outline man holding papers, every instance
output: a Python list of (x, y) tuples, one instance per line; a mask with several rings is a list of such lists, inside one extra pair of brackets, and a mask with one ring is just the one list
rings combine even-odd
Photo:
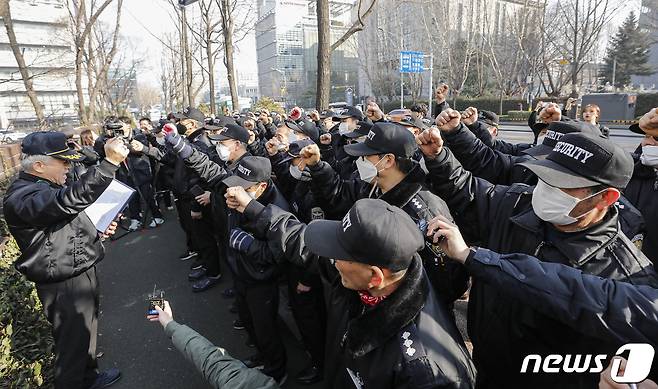
[(96, 362), (96, 346), (98, 303), (98, 292), (95, 264), (103, 258), (105, 252), (100, 238), (114, 233), (117, 224), (112, 223), (102, 236), (91, 220), (83, 211), (98, 199), (112, 181), (119, 164), (128, 156), (128, 150), (120, 139), (112, 139), (105, 144), (105, 159), (98, 165), (92, 167), (76, 181), (65, 187), (66, 177), (72, 161), (78, 161), (85, 157), (68, 147), (64, 133), (52, 132), (34, 132), (25, 137), (22, 144), (23, 154), (19, 176), (9, 187), (4, 198), (4, 213), (10, 231), (17, 241), (22, 253), (15, 263), (16, 268), (29, 280), (35, 283), (45, 314), (52, 325), (55, 344), (55, 388), (77, 389), (99, 388), (108, 386), (119, 378), (120, 374), (115, 368), (99, 374)]

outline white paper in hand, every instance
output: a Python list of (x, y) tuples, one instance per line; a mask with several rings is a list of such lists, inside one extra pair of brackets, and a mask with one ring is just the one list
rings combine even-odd
[(84, 211), (94, 224), (97, 230), (102, 233), (105, 232), (111, 223), (125, 206), (135, 191), (135, 190), (120, 182), (114, 179), (111, 183), (96, 201), (88, 207)]

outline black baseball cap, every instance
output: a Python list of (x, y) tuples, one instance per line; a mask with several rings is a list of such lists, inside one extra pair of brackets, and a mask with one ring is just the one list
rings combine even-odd
[(227, 178), (222, 181), (226, 186), (231, 187), (240, 186), (246, 189), (261, 182), (268, 182), (271, 175), (271, 164), (269, 159), (267, 158), (255, 156), (245, 156), (238, 164), (234, 171), (234, 175)]
[(521, 164), (537, 175), (541, 180), (554, 187), (566, 189), (589, 187), (599, 185), (607, 185), (615, 188), (622, 189), (626, 187), (633, 173), (634, 163), (629, 153), (625, 151), (607, 139), (594, 135), (583, 133), (569, 133), (561, 137), (553, 150), (544, 160), (529, 161)]
[(21, 147), (23, 153), (27, 155), (45, 155), (67, 161), (82, 161), (85, 157), (83, 155), (72, 149), (66, 144), (67, 139), (65, 134), (61, 132), (55, 132), (40, 131), (30, 133), (23, 139)]
[(173, 114), (174, 118), (182, 120), (183, 119), (191, 119), (196, 121), (200, 123), (205, 123), (205, 115), (199, 110), (195, 108), (191, 107), (188, 107), (184, 109), (182, 113), (177, 113)]
[(343, 135), (344, 137), (353, 139), (355, 138), (359, 138), (367, 135), (371, 129), (372, 128), (372, 124), (365, 121), (359, 121), (355, 130), (351, 132), (347, 133)]
[(248, 130), (234, 122), (227, 124), (222, 132), (214, 134), (209, 134), (208, 137), (210, 140), (217, 141), (230, 140), (228, 139), (238, 140), (244, 143), (248, 143), (250, 136)]
[(287, 155), (279, 163), (284, 163), (293, 159), (294, 158), (298, 158), (300, 154), (302, 149), (310, 145), (311, 145), (316, 143), (310, 139), (299, 140), (291, 143), (288, 147)]
[(398, 123), (403, 126), (406, 127), (414, 127), (423, 130), (430, 128), (430, 127), (423, 119), (419, 118), (414, 118), (411, 116), (404, 116)]
[(224, 116), (225, 115), (221, 115), (216, 117), (214, 121), (214, 125), (219, 127), (220, 128), (225, 128), (230, 124), (236, 124), (235, 118)]
[[(634, 125), (629, 126), (629, 130), (633, 132), (644, 136), (648, 134), (643, 130), (639, 127), (639, 123), (632, 124)], [(654, 139), (658, 141), (658, 136), (653, 136)]]
[(424, 247), (424, 239), (420, 230), (408, 214), (399, 208), (378, 199), (362, 199), (357, 201), (341, 221), (321, 220), (315, 220), (308, 225), (304, 235), (305, 242), (310, 251), (322, 257), (351, 261), (384, 268), (394, 271), (406, 269), (410, 266), (414, 254)]
[[(302, 120), (296, 123), (296, 128), (290, 126), (294, 131), (299, 132), (304, 134), (310, 138), (316, 143), (319, 139), (319, 130), (316, 125), (312, 122), (307, 120)], [(287, 125), (290, 121), (286, 121)]]
[(600, 134), (600, 130), (592, 124), (580, 121), (556, 121), (549, 124), (542, 144), (535, 146), (524, 151), (524, 153), (535, 157), (540, 158), (547, 156), (554, 148), (559, 141), (565, 134), (574, 133), (586, 133), (595, 136)]
[(362, 112), (357, 108), (353, 106), (347, 106), (343, 108), (338, 110), (337, 109), (335, 114), (332, 118), (333, 121), (340, 121), (340, 120), (352, 117), (360, 121), (364, 120), (364, 116)]
[(635, 133), (643, 135), (647, 135), (646, 134), (639, 126), (639, 123), (632, 124), (634, 125), (629, 126), (629, 130)]
[(374, 124), (368, 133), (364, 142), (344, 146), (344, 151), (348, 154), (355, 157), (382, 154), (394, 154), (395, 156), (409, 158), (414, 155), (417, 149), (417, 144), (413, 134), (401, 125), (389, 122), (379, 122)]
[(325, 110), (319, 113), (319, 115), (320, 119), (333, 118), (336, 114), (331, 110)]
[(499, 119), (498, 115), (491, 111), (480, 111), (479, 115), (478, 116), (478, 120), (492, 127), (498, 127), (499, 123)]

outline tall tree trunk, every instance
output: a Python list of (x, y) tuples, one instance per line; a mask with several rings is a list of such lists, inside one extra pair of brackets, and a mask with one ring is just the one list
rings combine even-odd
[(88, 86), (87, 84), (89, 99), (89, 106), (88, 119), (90, 122), (94, 121), (96, 114), (96, 105), (97, 89), (98, 85), (94, 83), (94, 79), (97, 79), (97, 72), (95, 56), (93, 53), (93, 48), (92, 39), (89, 39), (87, 43), (88, 46), (87, 51), (87, 72)]
[(578, 76), (579, 61), (578, 56), (579, 56), (578, 47), (579, 13), (579, 0), (575, 0), (575, 15), (572, 33), (573, 33), (573, 47), (571, 63), (572, 67), (571, 82), (572, 82), (571, 97), (577, 98), (578, 96), (577, 88)]
[(210, 113), (214, 115), (216, 114), (215, 93), (215, 88), (214, 81), (215, 83), (214, 74), (214, 69), (215, 61), (213, 57), (211, 43), (209, 38), (206, 48), (207, 57), (208, 65), (209, 83), (210, 105)]
[(186, 16), (186, 12), (185, 7), (181, 7), (182, 17), (182, 38), (183, 42), (184, 58), (186, 69), (186, 78), (185, 82), (187, 98), (187, 105), (190, 107), (194, 107), (194, 94), (192, 90), (193, 85), (192, 68), (192, 60), (188, 42), (187, 25)]
[(81, 46), (77, 43), (76, 52), (75, 66), (76, 82), (76, 91), (78, 99), (79, 119), (80, 117), (81, 124), (88, 124), (89, 120), (87, 112), (85, 106), (85, 101), (82, 83), (82, 68), (83, 50)]
[(331, 53), (330, 30), (329, 7), (329, 0), (317, 0), (317, 18), (318, 30), (317, 75), (316, 108), (320, 110), (328, 109), (330, 97), (331, 67)]
[(79, 117), (82, 124), (89, 124), (89, 117), (85, 108), (85, 102), (82, 84), (82, 65), (86, 43), (92, 28), (102, 12), (106, 9), (113, 0), (104, 0), (102, 4), (95, 10), (88, 20), (86, 16), (86, 5), (85, 0), (78, 0), (78, 3), (74, 2), (75, 8), (75, 19), (72, 21), (74, 25), (75, 63), (76, 89), (78, 99)]
[(43, 129), (46, 125), (43, 109), (38, 100), (36, 92), (34, 90), (32, 80), (30, 75), (22, 53), (18, 45), (15, 33), (13, 27), (13, 22), (9, 4), (9, 0), (0, 0), (0, 16), (2, 17), (7, 33), (9, 39), (9, 43), (17, 63), (19, 71), (21, 75), (26, 92), (33, 106), (38, 122), (39, 128)]
[(233, 55), (234, 51), (233, 42), (233, 18), (231, 6), (229, 0), (222, 0), (223, 7), (221, 11), (224, 42), (224, 47), (225, 57), (224, 61), (227, 69), (227, 78), (233, 106), (233, 110), (240, 110), (237, 89), (237, 84), (235, 75), (234, 60)]

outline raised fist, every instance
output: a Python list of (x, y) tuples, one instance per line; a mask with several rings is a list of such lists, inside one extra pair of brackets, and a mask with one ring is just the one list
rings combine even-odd
[(332, 141), (332, 138), (330, 133), (328, 133), (320, 136), (320, 143), (324, 145), (330, 145)]
[(312, 110), (310, 114), (310, 119), (316, 122), (320, 120), (320, 116), (317, 110)]
[(300, 119), (303, 113), (300, 107), (294, 107), (291, 111), (289, 115), (289, 118), (294, 121), (296, 121)]
[(460, 115), (462, 116), (461, 120), (465, 125), (469, 126), (473, 124), (477, 121), (478, 117), (478, 113), (477, 109), (473, 107), (469, 107)]
[(433, 159), (441, 152), (443, 145), (443, 141), (441, 137), (440, 132), (435, 128), (429, 128), (431, 129), (425, 130), (416, 136), (416, 141), (425, 158), (429, 159)]
[(243, 187), (238, 186), (234, 187), (228, 188), (225, 195), (226, 201), (228, 208), (237, 210), (238, 212), (242, 213), (248, 205), (252, 200), (252, 199)]
[(557, 103), (548, 103), (539, 113), (539, 117), (543, 123), (549, 124), (553, 122), (561, 120), (561, 111)]
[(280, 151), (280, 146), (283, 144), (275, 137), (274, 137), (267, 142), (266, 142), (265, 146), (267, 151), (270, 156), (274, 156), (275, 155)]
[(316, 144), (312, 144), (303, 148), (300, 154), (305, 165), (306, 166), (313, 166), (317, 164), (320, 160), (321, 156), (319, 148)]
[(651, 136), (658, 137), (658, 108), (653, 108), (639, 119), (639, 126), (646, 134)]
[(445, 84), (438, 85), (435, 90), (435, 100), (437, 104), (441, 104), (446, 101), (446, 98), (449, 91), (449, 89), (448, 85), (444, 83)]
[(256, 135), (254, 131), (248, 129), (249, 137), (248, 143), (249, 145), (253, 143), (256, 139)]
[(136, 152), (142, 152), (144, 149), (144, 145), (140, 142), (136, 140), (132, 140), (130, 143), (130, 147)]
[(384, 114), (380, 107), (374, 102), (371, 102), (367, 104), (366, 115), (372, 122), (383, 120), (384, 118)]
[(436, 124), (441, 131), (447, 132), (451, 132), (455, 130), (459, 126), (462, 115), (458, 111), (451, 109), (447, 109), (440, 113), (436, 118)]
[(178, 133), (176, 125), (172, 123), (168, 123), (164, 125), (162, 131), (163, 131), (165, 135), (167, 135), (171, 133), (177, 134)]

